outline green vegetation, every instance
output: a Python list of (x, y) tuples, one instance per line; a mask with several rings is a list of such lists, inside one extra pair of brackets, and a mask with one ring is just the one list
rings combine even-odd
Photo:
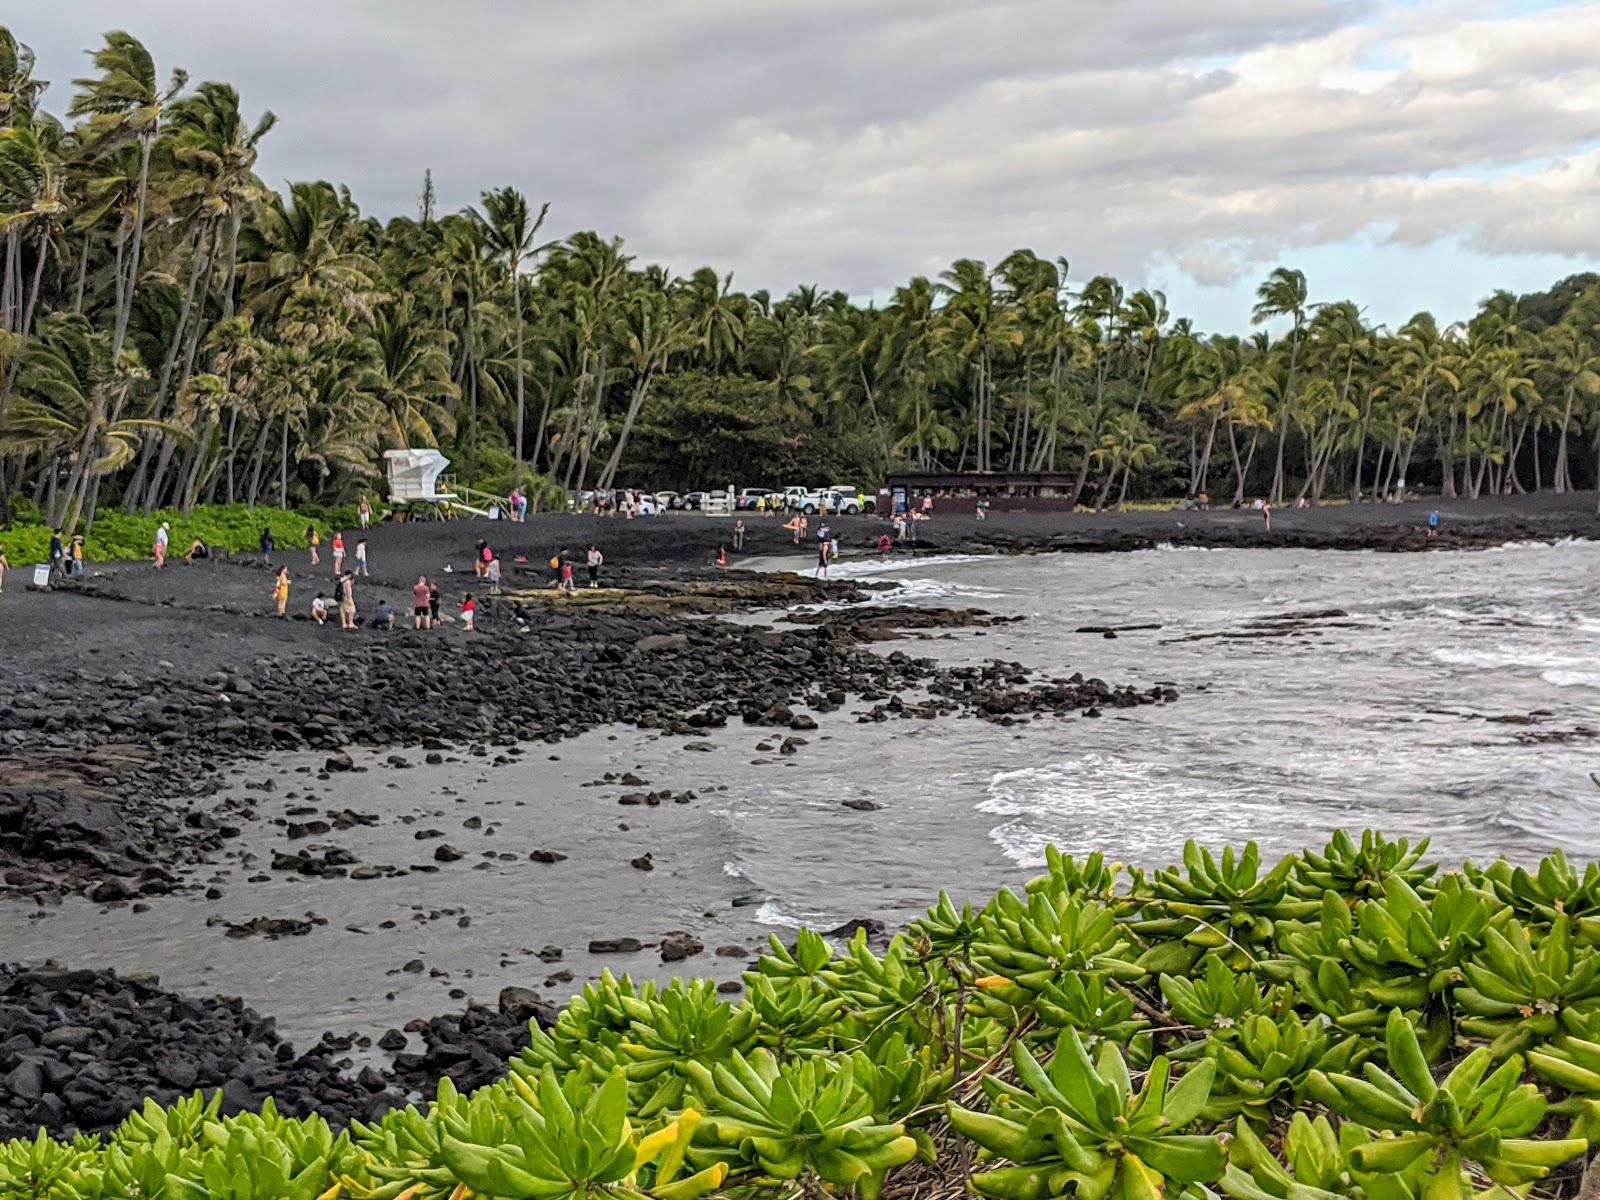
[(1203, 333), (1168, 312), (1164, 296), (1102, 276), (1069, 287), (1066, 262), (1018, 249), (993, 266), (969, 258), (898, 288), (885, 308), (860, 307), (842, 293), (804, 285), (778, 300), (706, 265), (680, 278), (592, 231), (541, 244), (548, 209), (503, 186), (463, 213), (437, 214), (429, 179), (416, 218), (363, 216), (345, 189), (324, 181), (296, 182), (277, 194), (254, 175), (258, 145), (276, 123), (269, 112), (252, 124), (232, 86), (163, 74), (137, 38), (110, 32), (70, 91), (63, 120), (43, 110), (31, 51), (0, 27), (0, 520), (13, 496), (31, 498), (52, 524), (85, 525), (110, 508), (132, 513), (212, 502), (281, 505), (350, 499), (377, 479), (385, 447), (441, 445), (465, 481), (496, 491), (522, 480), (534, 497), (611, 485), (662, 488), (879, 480), (888, 469), (1070, 471), (1077, 499), (1098, 506), (1172, 494), (1370, 499), (1425, 482), (1450, 496), (1593, 485), (1600, 434), (1600, 277), (1576, 276), (1532, 297), (1496, 292), (1466, 325), (1443, 328), (1425, 312), (1392, 330), (1370, 325), (1354, 301), (1313, 296), (1302, 273), (1279, 267), (1261, 284), (1251, 337)]
[(842, 950), (803, 930), (792, 948), (777, 942), (745, 978), (746, 997), (730, 1004), (706, 981), (638, 984), (608, 975), (583, 990), (510, 1064), (505, 1078), (466, 1097), (443, 1081), (434, 1100), (335, 1135), (321, 1118), (286, 1119), (273, 1109), (224, 1119), (202, 1096), (134, 1113), (107, 1142), (20, 1140), (0, 1148), (0, 1195), (59, 1200), (138, 1195), (187, 1200), (343, 1197), (378, 1200), (757, 1197), (954, 1195), (968, 1189), (988, 1199), (1436, 1200), (1579, 1196), (1586, 1157), (1600, 1140), (1600, 867), (1574, 868), (1557, 852), (1529, 870), (1502, 861), (1443, 873), (1414, 846), (1369, 832), (1263, 866), (1254, 845), (1214, 855), (1190, 844), (1180, 865), (1152, 872), (1049, 852), (1047, 873), (975, 911), (946, 897), (875, 955), (861, 932)]
[[(307, 505), (290, 510), (233, 505), (199, 505), (186, 514), (176, 509), (161, 509), (149, 514), (128, 515), (117, 511), (103, 511), (85, 537), (85, 555), (92, 562), (149, 557), (156, 527), (164, 520), (171, 525), (172, 556), (181, 558), (196, 536), (213, 549), (230, 551), (257, 550), (262, 528), (270, 528), (277, 546), (284, 549), (305, 547), (307, 526), (315, 525), (326, 540), (334, 530), (355, 530), (358, 510), (354, 504), (338, 506)], [(0, 533), (0, 541), (13, 568), (47, 560), (51, 529), (38, 523), (21, 523)]]

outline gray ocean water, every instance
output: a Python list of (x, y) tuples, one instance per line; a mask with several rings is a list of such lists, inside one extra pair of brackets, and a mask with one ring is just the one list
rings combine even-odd
[[(760, 750), (770, 733), (737, 725), (708, 735), (709, 751), (634, 730), (603, 729), (555, 746), (539, 743), (510, 765), (463, 753), (440, 765), (393, 770), (377, 755), (358, 755), (365, 772), (316, 780), (317, 758), (296, 756), (238, 771), (236, 787), (275, 778), (250, 838), (255, 860), (231, 859), (204, 873), (225, 895), (165, 897), (141, 913), (69, 900), (42, 917), (32, 904), (0, 903), (0, 943), (26, 957), (158, 972), (169, 987), (241, 995), (301, 1041), (327, 1028), (373, 1032), (571, 969), (548, 988), (558, 998), (605, 967), (649, 977), (684, 971), (733, 978), (768, 933), (871, 916), (899, 925), (928, 905), (941, 887), (973, 900), (1028, 877), (1048, 843), (1158, 867), (1174, 860), (1189, 836), (1216, 845), (1256, 838), (1269, 853), (1319, 843), (1337, 826), (1432, 836), (1440, 858), (1535, 857), (1558, 845), (1579, 858), (1600, 857), (1600, 547), (1600, 543), (1424, 554), (1168, 550), (1116, 555), (872, 561), (835, 568), (900, 584), (880, 602), (978, 606), (1025, 621), (886, 645), (956, 663), (995, 658), (1142, 686), (1169, 681), (1182, 693), (1177, 703), (1000, 727), (973, 719), (858, 724), (850, 708), (826, 715), (794, 756)], [(365, 863), (398, 867), (397, 879), (323, 880), (259, 871), (272, 850), (344, 847)], [(369, 813), (378, 823), (289, 843), (283, 822), (302, 809)], [(301, 937), (234, 939), (220, 922), (312, 912), (325, 922)], [(650, 788), (696, 793), (688, 804), (619, 805), (638, 786), (595, 786), (605, 772), (632, 772)], [(670, 929), (694, 932), (707, 952), (672, 968), (648, 946)], [(635, 954), (589, 954), (591, 938), (631, 935), (648, 944)], [(444, 840), (465, 857), (420, 874)], [(1106, 639), (1079, 626), (1157, 625)], [(567, 855), (555, 865), (528, 862), (536, 848)], [(547, 944), (562, 948), (558, 964), (536, 957)], [(629, 866), (649, 852), (653, 871)], [(748, 952), (716, 958), (718, 945)]]

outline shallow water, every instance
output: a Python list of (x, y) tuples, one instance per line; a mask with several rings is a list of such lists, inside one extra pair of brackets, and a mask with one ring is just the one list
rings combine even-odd
[[(859, 916), (904, 923), (944, 888), (974, 900), (1027, 877), (1047, 842), (1156, 866), (1172, 860), (1191, 835), (1213, 844), (1256, 838), (1271, 852), (1320, 842), (1335, 826), (1431, 835), (1441, 857), (1534, 857), (1558, 844), (1581, 858), (1600, 856), (1600, 668), (1600, 543), (1419, 555), (1180, 550), (1118, 555), (906, 560), (836, 567), (901, 583), (893, 603), (977, 605), (1027, 621), (886, 645), (957, 662), (996, 657), (1141, 686), (1171, 680), (1183, 694), (1179, 703), (1000, 727), (970, 719), (856, 724), (849, 710), (826, 715), (793, 757), (757, 750), (772, 733), (737, 725), (704, 736), (709, 751), (634, 730), (600, 730), (560, 745), (534, 744), (507, 766), (464, 753), (439, 766), (393, 770), (376, 755), (356, 756), (368, 770), (319, 782), (307, 755), (242, 770), (239, 783), (276, 777), (278, 789), (262, 798), (260, 847), (344, 846), (368, 864), (429, 865), (441, 839), (466, 855), (432, 872), (362, 882), (273, 875), (251, 884), (260, 864), (220, 863), (221, 900), (169, 897), (141, 913), (71, 901), (34, 920), (32, 905), (0, 905), (0, 940), (30, 957), (159, 972), (167, 986), (242, 995), (302, 1042), (329, 1027), (371, 1032), (460, 1005), (451, 988), (489, 1003), (505, 983), (537, 986), (562, 967), (582, 981), (607, 966), (649, 976), (684, 970), (731, 979), (746, 960), (713, 956), (719, 944), (755, 948), (767, 933), (804, 922), (825, 928)], [(648, 943), (677, 928), (695, 932), (707, 952), (671, 969), (652, 951), (590, 956), (590, 938), (630, 934)], [(379, 823), (290, 843), (275, 821), (299, 804), (376, 814)], [(299, 916), (310, 910), (328, 921), (304, 937), (234, 939), (207, 917)], [(696, 789), (692, 803), (622, 807), (621, 792)], [(584, 787), (603, 773), (632, 770), (648, 787)], [(1285, 627), (1260, 618), (1332, 608), (1345, 614)], [(1159, 624), (1107, 640), (1078, 626)], [(570, 856), (556, 865), (529, 863), (527, 852), (544, 847)], [(548, 943), (563, 948), (563, 962), (544, 964), (534, 954)], [(878, 812), (845, 807), (850, 799), (878, 802)], [(648, 850), (653, 872), (628, 866)]]

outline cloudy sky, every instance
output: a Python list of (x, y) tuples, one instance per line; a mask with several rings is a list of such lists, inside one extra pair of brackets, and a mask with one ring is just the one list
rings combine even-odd
[(271, 182), (318, 176), (348, 183), (365, 209), (383, 216), (415, 211), (423, 168), (432, 167), (441, 206), (461, 207), (486, 187), (509, 183), (551, 206), (550, 231), (621, 233), (634, 253), (684, 272), (709, 261), (748, 289), (815, 282), (870, 297), (966, 255), (994, 261), (1015, 246), (1070, 259), (1074, 278), (1110, 271), (1132, 286), (1158, 286), (1203, 328), (1242, 329), (1255, 283), (1278, 262), (1306, 270), (1314, 299), (1355, 298), (1375, 320), (1397, 322), (1423, 306), (1453, 320), (1496, 286), (1528, 291), (1600, 260), (1600, 4), (1515, 0), (885, 0), (290, 0), (243, 6), (203, 0), (66, 0), (13, 13), (14, 32), (36, 49), (50, 109), (61, 111), (100, 31), (123, 26), (144, 39), (161, 65), (236, 83), (249, 113), (271, 107), (281, 119), (262, 147), (261, 172)]

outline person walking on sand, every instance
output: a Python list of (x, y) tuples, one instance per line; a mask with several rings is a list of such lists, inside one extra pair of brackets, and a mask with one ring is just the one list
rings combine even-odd
[(471, 632), (475, 630), (475, 623), (476, 603), (471, 593), (466, 593), (460, 606), (461, 617), (464, 631)]
[(1431, 510), (1428, 520), (1428, 538), (1432, 539), (1437, 536), (1439, 524), (1439, 515), (1437, 510)]
[(342, 531), (335, 531), (331, 542), (333, 559), (333, 572), (336, 577), (343, 574), (344, 561), (346, 552)]
[(341, 629), (354, 630), (358, 628), (356, 617), (356, 607), (354, 591), (354, 575), (344, 574), (339, 577), (338, 587), (339, 609)]
[(820, 580), (827, 580), (829, 563), (830, 543), (825, 541), (819, 543), (818, 560), (815, 572), (815, 577)]
[(588, 548), (587, 556), (588, 586), (592, 589), (598, 587), (598, 580), (599, 570), (604, 561), (602, 553), (596, 545), (592, 545)]
[(85, 572), (85, 552), (83, 535), (75, 535), (72, 539), (69, 551), (70, 569), (71, 577), (75, 579), (82, 579)]
[(154, 567), (159, 570), (164, 566), (170, 538), (170, 529), (168, 523), (162, 522), (156, 533), (152, 549), (153, 553)]
[(319, 548), (321, 541), (320, 534), (314, 526), (308, 526), (305, 532), (311, 566), (316, 566), (320, 564)]
[(278, 567), (275, 577), (273, 594), (276, 605), (277, 615), (281, 618), (286, 616), (290, 592), (290, 575), (287, 565)]
[(363, 531), (369, 528), (372, 510), (368, 497), (363, 492), (358, 502), (358, 518), (359, 526)]
[(499, 595), (501, 590), (502, 569), (500, 558), (491, 558), (487, 566), (486, 576), (489, 583), (489, 595)]
[(258, 542), (259, 547), (266, 565), (271, 566), (271, 557), (275, 547), (275, 542), (269, 527), (263, 527)]
[(746, 529), (742, 518), (738, 518), (733, 529), (733, 541), (735, 551), (743, 551)]
[(358, 539), (355, 548), (354, 557), (355, 563), (354, 574), (365, 577), (369, 576), (367, 554), (367, 541), (364, 537)]
[(430, 598), (429, 583), (425, 576), (419, 576), (417, 583), (412, 587), (413, 607), (413, 629), (428, 629), (430, 625)]
[(798, 517), (798, 535), (797, 542), (803, 544), (808, 535), (809, 527), (809, 520), (802, 512)]
[(560, 563), (560, 579), (559, 590), (564, 593), (571, 594), (575, 592), (574, 566), (569, 556), (564, 549), (559, 557)]

